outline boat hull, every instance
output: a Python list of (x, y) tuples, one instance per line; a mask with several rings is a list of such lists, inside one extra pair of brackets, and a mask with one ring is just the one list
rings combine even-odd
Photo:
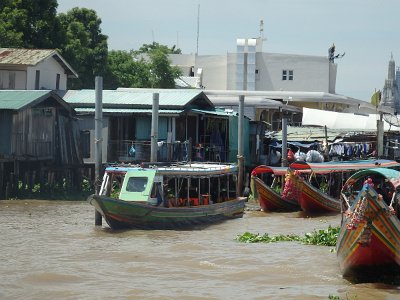
[(125, 201), (104, 196), (93, 195), (88, 198), (88, 202), (100, 213), (112, 229), (136, 228), (141, 229), (187, 229), (199, 226), (203, 226), (207, 225), (228, 219), (242, 217), (245, 206), (246, 198), (240, 198), (224, 202), (207, 205), (184, 207), (169, 207), (155, 206), (140, 202), (129, 201)]
[(396, 215), (392, 213), (387, 205), (378, 195), (374, 189), (364, 186), (342, 223), (337, 242), (337, 254), (340, 266), (344, 276), (351, 276), (374, 270), (372, 272), (385, 271), (393, 267), (398, 269), (400, 266), (400, 222)]
[(259, 205), (263, 211), (272, 211), (291, 212), (300, 210), (299, 204), (297, 200), (291, 200), (283, 198), (277, 193), (263, 182), (259, 177), (253, 177), (255, 188), (257, 189)]
[(309, 183), (302, 179), (297, 179), (301, 181), (301, 191), (299, 201), (300, 206), (303, 211), (312, 213), (335, 212), (340, 212), (341, 208), (340, 207), (340, 200), (329, 196), (313, 186)]

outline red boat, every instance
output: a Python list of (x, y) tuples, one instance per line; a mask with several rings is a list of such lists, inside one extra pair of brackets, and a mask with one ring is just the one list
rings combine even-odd
[(386, 274), (390, 269), (400, 273), (400, 205), (399, 201), (400, 195), (400, 172), (392, 169), (382, 168), (374, 168), (360, 171), (352, 175), (346, 182), (342, 190), (343, 206), (348, 208), (342, 217), (342, 223), (337, 242), (337, 255), (342, 273), (346, 276), (369, 274)]
[(297, 180), (301, 191), (298, 201), (300, 206), (303, 211), (312, 213), (335, 212), (341, 212), (340, 199), (340, 190), (344, 182), (350, 175), (359, 170), (372, 168), (385, 167), (398, 167), (400, 164), (395, 161), (387, 160), (357, 160), (355, 161), (344, 161), (317, 163), (295, 162), (290, 165), (290, 168), (297, 170), (303, 174), (308, 170), (310, 174), (316, 178), (316, 181), (326, 180), (328, 182), (326, 191), (316, 187), (308, 180), (298, 176), (293, 178), (293, 180)]
[(298, 200), (300, 206), (303, 211), (308, 212), (314, 213), (331, 212), (340, 212), (340, 200), (332, 197), (311, 184), (304, 178), (296, 177), (295, 180), (299, 181), (300, 191), (301, 191), (300, 196)]
[[(275, 181), (280, 175), (282, 178), (287, 174), (288, 168), (280, 167), (274, 167), (261, 165), (252, 170), (253, 191), (253, 195), (257, 198), (262, 211), (274, 211), (289, 212), (301, 210), (299, 204), (297, 200), (297, 195), (292, 195), (292, 197), (283, 197), (271, 187), (266, 184), (263, 180), (258, 177), (258, 175), (265, 174), (273, 175)], [(273, 181), (272, 185), (275, 183)]]

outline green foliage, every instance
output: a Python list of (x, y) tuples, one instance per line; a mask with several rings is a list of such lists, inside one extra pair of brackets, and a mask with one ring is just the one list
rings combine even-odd
[(68, 88), (73, 89), (94, 88), (95, 76), (104, 76), (106, 68), (108, 51), (107, 36), (102, 34), (100, 29), (101, 19), (97, 17), (96, 11), (89, 9), (76, 7), (64, 14), (64, 12), (58, 16), (62, 27), (65, 32), (65, 38), (64, 42), (61, 46), (61, 53), (66, 60), (79, 75), (79, 79), (73, 79), (68, 81)]
[(138, 53), (149, 53), (155, 50), (161, 50), (163, 53), (168, 54), (182, 54), (181, 49), (177, 48), (174, 48), (177, 46), (175, 45), (169, 49), (168, 46), (160, 44), (156, 42), (151, 43), (153, 44), (143, 44), (139, 49), (137, 52)]
[(57, 14), (56, 10), (58, 5), (57, 0), (1, 0), (0, 5), (0, 47), (44, 48), (58, 49), (64, 58), (78, 74), (79, 78), (72, 78), (68, 80), (68, 89), (75, 89), (94, 88), (95, 82), (95, 76), (103, 76), (105, 89), (114, 89), (121, 87), (154, 88), (175, 88), (174, 80), (180, 76), (182, 71), (177, 67), (171, 66), (168, 55), (181, 53), (180, 48), (170, 47), (154, 42), (150, 44), (143, 44), (138, 51), (108, 51), (107, 38), (101, 31), (101, 20), (94, 10), (76, 7), (65, 13)]
[(41, 184), (37, 183), (30, 187), (27, 184), (20, 181), (17, 182), (17, 195), (16, 199), (43, 199), (50, 200), (48, 199), (65, 200), (85, 200), (89, 195), (94, 193), (94, 188), (88, 179), (83, 179), (79, 188), (72, 188), (64, 177), (60, 182), (52, 184), (47, 183)]
[(0, 3), (0, 47), (43, 48), (57, 48), (63, 38), (63, 32), (56, 14), (56, 10), (58, 5), (57, 0), (39, 0), (35, 1), (27, 0), (2, 0)]
[(171, 65), (166, 52), (162, 50), (164, 46), (157, 44), (160, 48), (150, 50), (144, 54), (137, 51), (109, 51), (108, 58), (107, 71), (105, 77), (104, 84), (104, 88), (109, 89), (115, 89), (119, 87), (148, 88), (175, 88), (175, 79), (181, 75), (181, 72), (179, 68)]
[(149, 53), (150, 61), (149, 68), (150, 66), (150, 81), (153, 88), (175, 88), (175, 83), (174, 79), (179, 77), (182, 73), (178, 67), (171, 66), (167, 54), (160, 50), (154, 50)]
[(238, 235), (236, 238), (239, 242), (252, 243), (264, 242), (265, 243), (287, 241), (298, 241), (304, 244), (320, 245), (325, 246), (335, 246), (340, 228), (341, 227), (333, 227), (329, 226), (326, 230), (315, 230), (311, 233), (307, 233), (302, 237), (295, 235), (284, 235), (270, 236), (266, 233), (263, 235), (246, 232), (241, 235)]
[(315, 231), (311, 233), (306, 233), (302, 241), (305, 244), (319, 245), (328, 246), (336, 246), (336, 243), (340, 229), (340, 227), (332, 227), (329, 225), (328, 229)]
[(282, 190), (282, 186), (280, 185), (273, 185), (275, 186), (271, 186), (271, 187), (276, 193), (281, 194)]
[(241, 242), (250, 243), (256, 243), (260, 242), (267, 243), (285, 241), (300, 241), (300, 237), (295, 235), (286, 235), (270, 236), (266, 233), (263, 235), (255, 234), (248, 232), (246, 232), (241, 235), (238, 235), (236, 239), (237, 240)]
[(119, 188), (115, 188), (117, 189), (113, 189), (110, 195), (111, 199), (112, 198), (118, 199), (120, 194), (121, 189)]
[(115, 89), (119, 87), (133, 87), (137, 88), (144, 87), (151, 87), (150, 78), (150, 69), (146, 62), (142, 59), (136, 57), (134, 53), (121, 50), (113, 50), (108, 53), (107, 70), (105, 77), (104, 84), (104, 89)]

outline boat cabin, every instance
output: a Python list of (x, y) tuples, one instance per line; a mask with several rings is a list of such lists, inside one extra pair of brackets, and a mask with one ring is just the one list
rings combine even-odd
[(194, 163), (187, 163), (185, 164), (176, 164), (165, 166), (124, 166), (110, 167), (106, 168), (100, 192), (100, 195), (116, 198), (120, 200), (146, 203), (153, 206), (176, 207), (187, 207), (205, 205), (228, 201), (236, 198), (236, 188), (237, 166), (228, 164)]

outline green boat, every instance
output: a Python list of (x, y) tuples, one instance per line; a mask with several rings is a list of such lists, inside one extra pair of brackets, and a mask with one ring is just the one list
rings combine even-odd
[(102, 216), (112, 229), (134, 228), (143, 229), (191, 229), (195, 227), (201, 227), (227, 219), (242, 217), (247, 199), (243, 197), (237, 197), (236, 190), (237, 166), (232, 164), (186, 163), (182, 164), (137, 166), (122, 165), (118, 166), (111, 166), (106, 168), (99, 195), (91, 195), (87, 200)]

